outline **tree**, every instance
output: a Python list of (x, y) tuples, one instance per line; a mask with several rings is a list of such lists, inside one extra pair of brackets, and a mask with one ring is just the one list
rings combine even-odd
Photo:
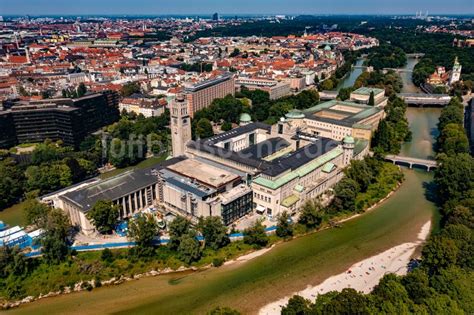
[(451, 156), (442, 155), (438, 158), (439, 166), (435, 173), (435, 181), (439, 198), (443, 204), (449, 200), (459, 201), (467, 197), (470, 191), (474, 190), (474, 181), (465, 179), (470, 179), (474, 178), (474, 159), (468, 154), (459, 154)]
[(189, 232), (181, 237), (180, 240), (179, 245), (177, 250), (179, 258), (187, 264), (189, 264), (200, 259), (202, 253), (200, 244), (196, 237), (195, 233)]
[(214, 135), (211, 122), (207, 119), (206, 118), (202, 118), (197, 122), (196, 131), (196, 137), (202, 139), (208, 138)]
[(20, 199), (23, 193), (24, 182), (25, 178), (24, 172), (18, 166), (16, 162), (11, 158), (7, 158), (2, 161), (0, 159), (0, 209), (3, 209), (13, 204)]
[(28, 225), (33, 225), (40, 226), (44, 223), (51, 208), (45, 204), (38, 201), (38, 200), (34, 199), (31, 199), (27, 200), (23, 209), (25, 213), (25, 215)]
[(201, 217), (199, 218), (199, 222), (197, 227), (200, 232), (204, 238), (205, 243), (205, 247), (208, 247), (214, 250), (217, 250), (227, 245), (230, 241), (230, 240), (227, 234), (227, 227), (223, 223), (221, 218), (216, 216), (210, 216), (205, 218)]
[(332, 292), (327, 293), (323, 295), (319, 295), (314, 305), (314, 309), (319, 310), (318, 314), (369, 314), (367, 297), (362, 294), (351, 288), (344, 288), (340, 293)]
[(323, 81), (320, 85), (320, 89), (323, 90), (332, 90), (334, 88), (334, 84), (332, 80), (331, 79), (327, 79)]
[(110, 263), (114, 260), (114, 255), (112, 251), (108, 248), (106, 248), (102, 251), (101, 256), (101, 260), (105, 262)]
[(303, 315), (310, 314), (311, 312), (311, 308), (312, 304), (309, 300), (302, 297), (298, 295), (295, 295), (289, 299), (288, 304), (281, 309), (281, 315)]
[(180, 241), (182, 236), (188, 233), (191, 227), (191, 222), (187, 219), (183, 217), (179, 216), (178, 215), (169, 225), (169, 234), (170, 240), (168, 244), (168, 245), (171, 249), (175, 250), (179, 247)]
[(298, 222), (303, 225), (310, 229), (318, 228), (322, 222), (323, 218), (322, 211), (322, 207), (319, 202), (312, 200), (308, 200), (303, 206), (301, 210)]
[(145, 214), (141, 214), (136, 217), (130, 220), (128, 230), (128, 237), (136, 243), (135, 252), (138, 256), (150, 256), (154, 251), (154, 239), (159, 233), (159, 229), (157, 224), (153, 216)]
[(432, 272), (436, 272), (440, 269), (445, 268), (451, 265), (456, 263), (457, 256), (459, 251), (454, 241), (441, 236), (434, 236), (429, 240), (423, 248), (422, 252), (423, 258), (422, 263)]
[(347, 87), (349, 88), (342, 88), (339, 90), (337, 98), (341, 100), (342, 101), (344, 101), (350, 98), (350, 94), (352, 93), (354, 89), (351, 87)]
[(131, 94), (139, 93), (140, 91), (140, 87), (138, 83), (134, 82), (130, 82), (122, 86), (121, 90), (121, 94), (123, 97), (127, 97), (133, 95)]
[(369, 106), (373, 106), (375, 105), (374, 92), (372, 91), (371, 90), (369, 98), (368, 103)]
[(277, 225), (276, 234), (278, 237), (285, 238), (291, 237), (293, 234), (293, 227), (291, 223), (291, 218), (289, 214), (285, 211), (278, 216), (278, 221)]
[(335, 197), (332, 204), (335, 207), (336, 211), (347, 211), (351, 212), (357, 209), (355, 203), (357, 195), (360, 191), (360, 188), (357, 182), (352, 179), (348, 178), (343, 178), (335, 187), (334, 192), (335, 190)]
[(440, 116), (438, 124), (438, 129), (443, 130), (447, 125), (452, 123), (460, 125), (463, 125), (464, 119), (464, 113), (462, 104), (455, 98), (452, 98), (449, 104), (445, 107), (443, 109)]
[(445, 153), (448, 155), (452, 155), (460, 153), (469, 153), (469, 141), (465, 132), (463, 125), (452, 123), (448, 123), (441, 132), (437, 143), (439, 152)]
[(5, 279), (11, 275), (21, 276), (25, 275), (28, 271), (28, 262), (26, 257), (17, 246), (13, 247), (7, 246), (0, 246), (0, 278)]
[(51, 209), (47, 216), (47, 218), (41, 227), (44, 231), (39, 241), (42, 246), (42, 250), (43, 258), (49, 263), (55, 264), (64, 260), (69, 255), (69, 247), (67, 243), (68, 231), (70, 227), (69, 218), (65, 215), (61, 209)]
[(80, 83), (77, 89), (77, 96), (80, 97), (84, 96), (87, 92), (87, 89), (84, 83)]
[(229, 122), (224, 122), (221, 126), (221, 130), (224, 131), (228, 131), (232, 129), (232, 124)]
[(232, 58), (234, 57), (236, 57), (240, 54), (240, 50), (238, 48), (234, 48), (233, 52), (228, 56)]
[(111, 234), (118, 222), (119, 217), (120, 205), (115, 205), (110, 201), (103, 200), (99, 200), (87, 213), (87, 217), (94, 225), (99, 232), (103, 234)]
[(430, 297), (433, 293), (433, 292), (429, 285), (429, 279), (428, 275), (423, 268), (418, 268), (408, 273), (408, 274), (400, 280), (405, 288), (411, 300), (413, 300), (416, 304), (420, 304), (426, 299)]
[(252, 226), (244, 230), (244, 242), (247, 244), (254, 245), (258, 247), (263, 247), (267, 245), (269, 240), (269, 239), (265, 231), (265, 227), (263, 226), (262, 222), (258, 221), (256, 221)]

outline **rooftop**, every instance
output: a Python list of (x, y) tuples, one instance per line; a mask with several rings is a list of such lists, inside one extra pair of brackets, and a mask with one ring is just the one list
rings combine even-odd
[(382, 109), (376, 107), (350, 102), (334, 100), (325, 102), (312, 107), (303, 111), (307, 119), (315, 120), (352, 127), (355, 124), (359, 123), (370, 116), (378, 114)]
[(172, 165), (168, 166), (167, 168), (179, 174), (196, 180), (206, 185), (216, 188), (220, 187), (236, 180), (241, 177), (223, 169), (219, 168), (213, 166), (194, 159), (187, 159)]
[(130, 193), (139, 190), (155, 183), (157, 183), (157, 176), (153, 174), (152, 170), (162, 168), (182, 160), (184, 158), (173, 158), (149, 168), (129, 171), (109, 179), (103, 180), (86, 187), (66, 193), (60, 197), (74, 204), (84, 212), (89, 211), (95, 204), (98, 200), (115, 200), (129, 194)]
[(373, 92), (375, 96), (381, 93), (385, 93), (385, 91), (383, 89), (367, 87), (362, 87), (358, 89), (352, 92), (352, 93), (362, 95), (370, 96), (370, 93)]

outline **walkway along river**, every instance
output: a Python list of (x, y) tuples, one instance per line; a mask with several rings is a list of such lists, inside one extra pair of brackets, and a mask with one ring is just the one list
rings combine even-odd
[[(406, 180), (392, 196), (373, 210), (342, 224), (341, 228), (325, 230), (277, 245), (267, 253), (246, 262), (236, 263), (195, 273), (168, 275), (142, 279), (117, 286), (96, 289), (91, 292), (81, 292), (38, 301), (7, 312), (13, 314), (102, 314), (106, 313), (143, 314), (201, 314), (216, 306), (227, 306), (235, 308), (246, 314), (255, 313), (266, 304), (303, 289), (309, 285), (317, 285), (332, 275), (339, 274), (355, 263), (398, 245), (415, 240), (423, 225), (436, 215), (436, 207), (426, 197), (426, 186), (432, 179), (432, 173), (416, 170), (404, 169)], [(433, 143), (433, 129), (436, 125), (436, 114), (429, 119), (425, 119), (424, 110), (412, 112), (410, 108), (408, 115), (413, 131), (413, 139), (410, 144), (404, 145), (403, 152), (411, 156), (426, 157), (433, 154), (429, 146), (422, 145), (426, 141)], [(421, 127), (426, 126), (430, 132), (425, 135)]]

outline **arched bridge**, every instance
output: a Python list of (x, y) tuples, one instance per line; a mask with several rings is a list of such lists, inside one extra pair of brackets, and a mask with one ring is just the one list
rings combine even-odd
[(408, 165), (410, 169), (414, 166), (419, 166), (424, 167), (426, 168), (428, 172), (432, 169), (437, 167), (437, 162), (434, 160), (426, 159), (422, 159), (409, 157), (392, 155), (386, 155), (384, 159), (393, 163), (393, 164), (404, 165)]

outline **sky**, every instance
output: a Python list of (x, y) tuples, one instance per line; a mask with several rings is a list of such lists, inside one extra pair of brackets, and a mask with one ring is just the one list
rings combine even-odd
[(413, 14), (417, 11), (427, 11), (431, 14), (474, 14), (474, 0), (132, 0), (4, 0), (0, 0), (0, 15), (20, 14), (39, 15), (68, 15), (116, 14), (125, 15), (141, 14), (152, 15), (177, 14), (183, 15), (202, 14), (210, 14), (217, 12), (224, 14), (407, 14)]

